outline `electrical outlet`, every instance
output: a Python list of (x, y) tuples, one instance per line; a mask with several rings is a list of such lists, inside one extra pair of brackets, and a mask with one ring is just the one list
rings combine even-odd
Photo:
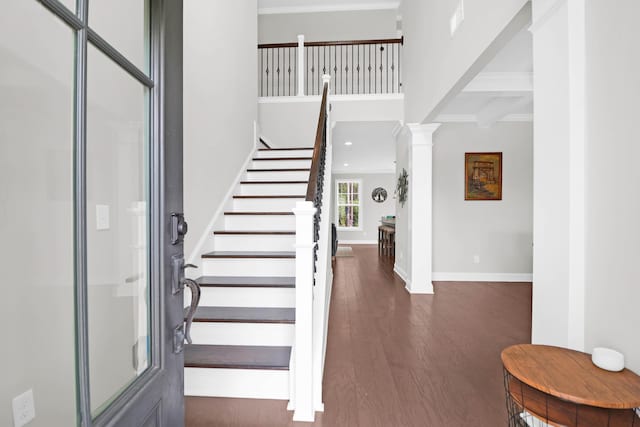
[(14, 423), (14, 427), (20, 427), (24, 426), (35, 418), (35, 408), (32, 388), (13, 399), (12, 403)]
[(478, 255), (474, 255), (473, 258), (473, 263), (475, 264), (479, 264), (480, 262), (480, 256)]

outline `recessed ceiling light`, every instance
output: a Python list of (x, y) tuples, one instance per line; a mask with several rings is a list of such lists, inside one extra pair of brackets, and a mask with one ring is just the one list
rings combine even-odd
[(350, 141), (346, 141), (344, 144), (344, 145), (349, 146), (353, 145), (352, 144), (352, 142)]
[(344, 163), (344, 167), (348, 167), (350, 165), (348, 163)]

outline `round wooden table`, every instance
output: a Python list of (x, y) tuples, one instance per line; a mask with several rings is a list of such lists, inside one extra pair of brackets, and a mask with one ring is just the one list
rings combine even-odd
[(593, 365), (589, 354), (558, 347), (526, 344), (511, 346), (502, 352), (509, 419), (509, 426), (542, 426), (541, 422), (554, 426), (581, 427), (612, 427), (633, 426), (640, 427), (640, 420), (632, 408), (640, 407), (640, 376), (627, 369), (620, 372), (612, 372), (601, 369)]

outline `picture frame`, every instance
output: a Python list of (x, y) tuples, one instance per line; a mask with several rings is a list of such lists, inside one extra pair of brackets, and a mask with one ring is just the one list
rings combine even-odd
[(465, 200), (469, 201), (480, 200), (502, 200), (502, 152), (470, 152), (465, 154), (464, 183), (465, 181)]

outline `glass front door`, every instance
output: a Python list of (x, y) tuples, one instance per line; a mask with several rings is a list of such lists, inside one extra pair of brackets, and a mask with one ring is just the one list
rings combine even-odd
[[(29, 426), (178, 426), (183, 424), (182, 353), (174, 348), (174, 330), (182, 325), (182, 293), (172, 291), (170, 258), (182, 255), (182, 244), (169, 241), (170, 214), (182, 211), (182, 183), (181, 108), (181, 58), (182, 8), (179, 0), (5, 0), (0, 7), (0, 226), (7, 243), (0, 250), (4, 293), (0, 301), (0, 318), (9, 328), (0, 375), (3, 379), (0, 398), (14, 405), (0, 405), (0, 426), (29, 421)], [(170, 103), (164, 101), (167, 90), (172, 94)]]

